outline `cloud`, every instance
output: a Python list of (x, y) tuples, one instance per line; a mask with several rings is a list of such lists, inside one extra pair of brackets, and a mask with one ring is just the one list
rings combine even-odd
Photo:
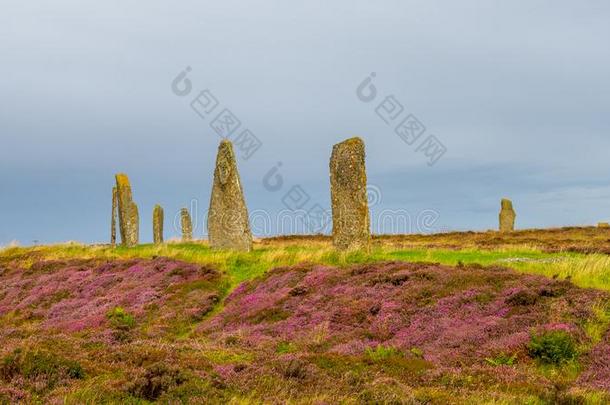
[[(602, 39), (610, 36), (610, 3), (597, 1), (459, 2), (350, 1), (291, 3), (273, 0), (245, 4), (234, 0), (219, 2), (186, 1), (175, 4), (154, 0), (142, 7), (134, 3), (113, 1), (92, 4), (63, 0), (52, 2), (8, 2), (0, 18), (0, 49), (4, 58), (0, 70), (0, 183), (4, 197), (0, 201), (0, 221), (11, 226), (0, 233), (0, 243), (12, 240), (103, 240), (107, 231), (106, 197), (114, 172), (126, 171), (137, 181), (135, 190), (145, 208), (163, 199), (176, 208), (196, 197), (206, 202), (218, 137), (189, 107), (189, 100), (174, 96), (169, 83), (186, 65), (191, 66), (195, 90), (210, 89), (265, 145), (251, 160), (239, 162), (247, 197), (253, 209), (278, 207), (280, 196), (268, 193), (261, 185), (262, 176), (279, 160), (290, 184), (302, 184), (323, 203), (328, 199), (328, 160), (332, 144), (355, 134), (365, 138), (370, 179), (384, 186), (387, 207), (413, 203), (440, 208), (448, 226), (473, 227), (493, 226), (498, 197), (508, 194), (521, 201), (518, 223), (538, 226), (591, 221), (604, 215), (603, 203), (610, 165), (606, 155), (610, 145), (608, 116), (610, 56)], [(374, 105), (364, 104), (355, 97), (355, 88), (372, 71), (381, 95), (393, 94), (447, 146), (448, 152), (433, 169), (374, 114)], [(25, 201), (34, 190), (45, 190), (43, 209)], [(80, 191), (62, 188), (63, 181), (88, 185)], [(76, 197), (88, 208), (67, 213)], [(88, 201), (86, 193), (95, 193), (96, 203)], [(44, 173), (61, 173), (62, 178), (51, 178)], [(89, 174), (84, 182), (77, 173)]]

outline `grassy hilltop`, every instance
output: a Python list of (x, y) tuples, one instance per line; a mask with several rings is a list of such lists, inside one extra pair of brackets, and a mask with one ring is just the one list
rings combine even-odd
[(153, 402), (236, 403), (284, 402), (299, 403), (599, 403), (610, 400), (610, 229), (568, 228), (499, 234), (495, 232), (374, 237), (372, 252), (337, 253), (326, 236), (259, 239), (250, 253), (212, 251), (204, 242), (145, 245), (130, 248), (73, 244), (2, 249), (0, 257), (0, 402), (141, 403)]

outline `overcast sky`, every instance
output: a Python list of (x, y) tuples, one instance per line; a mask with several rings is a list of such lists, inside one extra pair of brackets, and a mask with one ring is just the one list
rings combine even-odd
[[(115, 172), (126, 172), (131, 179), (135, 199), (140, 208), (142, 241), (152, 241), (151, 208), (158, 202), (165, 208), (167, 238), (178, 235), (172, 224), (176, 211), (196, 200), (197, 235), (204, 234), (202, 223), (208, 206), (216, 151), (220, 138), (210, 124), (225, 107), (242, 123), (230, 139), (248, 128), (263, 144), (248, 160), (242, 152), (238, 162), (249, 211), (266, 210), (272, 216), (283, 209), (282, 197), (296, 184), (310, 197), (303, 209), (317, 205), (329, 209), (328, 161), (333, 144), (356, 135), (365, 139), (373, 216), (385, 210), (406, 210), (414, 220), (423, 212), (435, 213), (428, 226), (432, 230), (496, 228), (501, 197), (513, 199), (519, 228), (590, 224), (610, 220), (610, 2), (604, 1), (327, 1), (113, 1), (3, 1), (0, 21), (0, 245), (16, 240), (24, 244), (66, 241), (103, 242), (109, 239), (111, 195)], [(427, 130), (410, 146), (393, 131), (397, 123), (411, 113)], [(401, 116), (386, 124), (375, 110), (390, 95), (404, 107)], [(435, 165), (417, 146), (433, 134), (447, 150)], [(208, 116), (200, 117), (190, 105), (206, 88), (219, 104)], [(188, 65), (191, 93), (179, 97), (172, 89), (172, 82)], [(374, 71), (375, 100), (364, 102), (357, 96), (357, 87)], [(262, 179), (279, 161), (283, 187), (273, 192)]]

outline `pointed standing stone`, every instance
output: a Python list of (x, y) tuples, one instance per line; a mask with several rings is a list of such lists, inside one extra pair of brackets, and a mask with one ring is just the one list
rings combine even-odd
[(230, 141), (224, 140), (219, 145), (214, 175), (214, 179), (208, 216), (208, 233), (210, 246), (215, 249), (231, 249), (249, 252), (252, 248), (252, 237), (249, 224), (248, 214), (232, 145)]
[(191, 241), (193, 238), (193, 234), (191, 217), (187, 208), (181, 208), (181, 219), (182, 237), (182, 241), (185, 242)]
[(514, 226), (516, 215), (512, 205), (511, 201), (507, 199), (501, 199), (501, 210), (499, 216), (499, 228), (500, 232), (509, 232), (514, 231)]
[(123, 174), (116, 174), (116, 184), (117, 192), (119, 225), (122, 244), (129, 247), (136, 246), (139, 242), (139, 218), (138, 207), (133, 201), (131, 187), (127, 175)]
[(365, 149), (363, 141), (359, 138), (355, 137), (334, 145), (330, 161), (330, 173), (333, 228), (333, 243), (336, 248), (341, 250), (364, 249), (368, 251), (370, 243), (370, 222), (366, 186), (367, 182), (365, 166)]
[(117, 211), (118, 198), (117, 195), (117, 188), (113, 186), (112, 193), (112, 206), (111, 229), (111, 246), (114, 247), (116, 246), (116, 218), (118, 214)]
[(161, 244), (164, 240), (163, 236), (164, 218), (164, 212), (162, 207), (157, 204), (153, 210), (153, 238), (154, 244)]

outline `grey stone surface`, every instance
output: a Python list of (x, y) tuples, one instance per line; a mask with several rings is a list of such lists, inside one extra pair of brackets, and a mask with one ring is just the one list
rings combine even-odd
[(365, 166), (365, 149), (363, 141), (359, 138), (351, 138), (333, 146), (330, 162), (330, 174), (333, 227), (333, 245), (340, 250), (346, 250), (363, 249), (368, 251), (370, 247), (370, 221), (366, 188), (367, 180)]
[(511, 201), (507, 199), (501, 199), (501, 210), (499, 216), (499, 228), (500, 232), (510, 232), (514, 231), (514, 227), (516, 215)]
[(118, 215), (117, 209), (119, 208), (117, 206), (118, 202), (117, 189), (115, 185), (112, 190), (112, 206), (111, 229), (111, 246), (116, 246), (116, 219)]
[(248, 212), (244, 197), (236, 162), (235, 156), (231, 142), (224, 140), (219, 145), (215, 168), (213, 185), (208, 216), (208, 233), (210, 246), (215, 249), (231, 249), (241, 251), (250, 251), (252, 247), (252, 237), (249, 223)]
[(157, 204), (153, 210), (153, 238), (154, 244), (159, 244), (163, 243), (164, 239), (163, 235), (164, 223), (164, 211), (162, 207)]
[(187, 208), (181, 208), (181, 219), (182, 237), (182, 241), (185, 242), (192, 241), (193, 237), (193, 233), (192, 222), (191, 217)]

